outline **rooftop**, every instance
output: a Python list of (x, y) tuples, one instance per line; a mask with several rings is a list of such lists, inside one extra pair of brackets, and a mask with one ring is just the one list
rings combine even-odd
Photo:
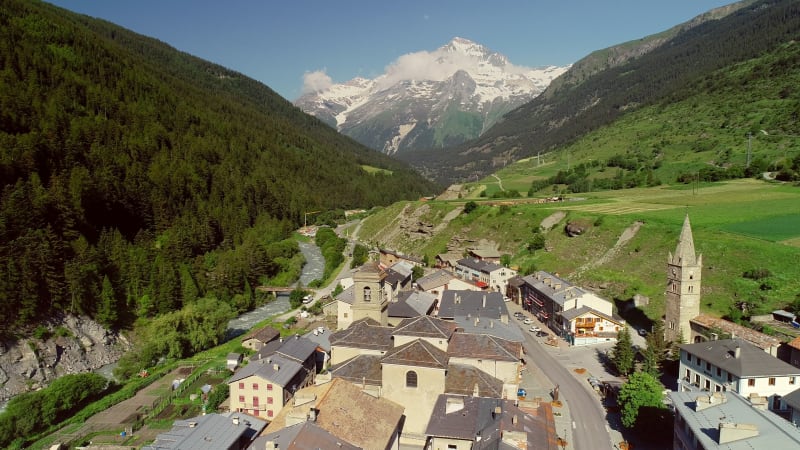
[(503, 295), (499, 292), (489, 292), (462, 290), (447, 290), (443, 292), (438, 313), (439, 318), (452, 320), (457, 316), (466, 316), (496, 319), (500, 319), (503, 315), (508, 316), (508, 310), (504, 300)]
[(263, 343), (269, 342), (278, 338), (281, 332), (270, 326), (266, 326), (251, 332), (243, 338), (243, 341), (249, 339), (255, 339)]
[(248, 442), (257, 436), (266, 425), (265, 421), (240, 413), (228, 413), (226, 414), (208, 414), (185, 420), (176, 420), (169, 431), (158, 435), (152, 444), (142, 447), (143, 450), (193, 450), (197, 449), (218, 450), (227, 450), (242, 440)]
[[(702, 342), (693, 344), (685, 344), (680, 346), (681, 350), (692, 354), (738, 377), (754, 377), (800, 375), (800, 368), (795, 367), (767, 353), (747, 341), (740, 338)], [(739, 357), (734, 356), (739, 347)]]
[(275, 354), (259, 360), (251, 360), (249, 364), (236, 371), (227, 381), (228, 384), (253, 376), (269, 381), (285, 388), (291, 380), (303, 369), (302, 365), (295, 361), (289, 359), (280, 355)]
[[(669, 393), (676, 411), (684, 419), (700, 445), (707, 450), (718, 449), (735, 450), (800, 448), (800, 431), (789, 422), (773, 412), (756, 409), (743, 397), (731, 391), (726, 392), (722, 395), (711, 396), (706, 392), (673, 392)], [(720, 429), (723, 422), (729, 425), (740, 424), (753, 425), (757, 431), (757, 435), (720, 444)], [(705, 397), (705, 408), (698, 406), (698, 397)], [(711, 403), (707, 402), (710, 397), (714, 399)]]
[[(282, 429), (262, 436), (256, 439), (248, 448), (248, 450), (263, 450), (265, 449), (288, 450), (326, 449), (349, 450), (360, 450), (360, 448), (351, 444), (320, 427), (314, 422), (307, 421), (295, 424)], [(272, 443), (272, 447), (268, 446), (268, 443)]]
[(458, 326), (452, 322), (425, 315), (422, 316), (404, 319), (395, 327), (391, 335), (400, 335), (414, 337), (437, 338), (449, 340)]
[(479, 369), (470, 365), (457, 364), (449, 363), (445, 379), (445, 393), (460, 395), (471, 396), (477, 393), (478, 396), (497, 398), (502, 398), (503, 394), (503, 381), (494, 377)]
[(438, 288), (443, 286), (456, 277), (450, 272), (443, 269), (422, 277), (416, 280), (416, 283), (419, 288), (426, 291)]
[(316, 351), (317, 344), (309, 339), (302, 337), (299, 334), (284, 340), (282, 344), (275, 353), (293, 360), (301, 364), (313, 356)]
[(617, 315), (610, 316), (596, 310), (590, 307), (586, 306), (580, 306), (582, 307), (566, 310), (561, 313), (562, 317), (570, 321), (587, 313), (591, 313), (605, 319), (615, 323), (624, 324), (625, 320), (621, 317)]
[(381, 364), (391, 364), (446, 369), (448, 357), (446, 353), (425, 340), (417, 339), (402, 345), (391, 349), (382, 357)]
[(369, 318), (365, 318), (352, 323), (348, 328), (331, 333), (330, 340), (332, 346), (346, 347), (387, 351), (393, 346), (392, 337), (393, 328), (382, 326), (377, 322)]
[(498, 264), (491, 262), (473, 258), (463, 258), (457, 261), (458, 265), (477, 271), (484, 273), (490, 273), (505, 268)]
[(454, 334), (448, 346), (447, 352), (449, 357), (484, 359), (502, 361), (519, 361), (522, 356), (522, 343), (511, 341), (499, 338), (495, 336), (466, 333), (460, 333)]
[(381, 358), (383, 357), (379, 355), (369, 355), (361, 354), (330, 368), (329, 370), (334, 378), (341, 378), (358, 385), (365, 384), (376, 386), (382, 385)]
[(400, 317), (411, 318), (423, 315), (427, 315), (432, 309), (436, 299), (435, 295), (419, 291), (401, 291), (398, 295), (396, 301), (389, 303), (388, 308), (388, 315), (391, 317)]
[(742, 326), (730, 321), (704, 314), (701, 314), (690, 320), (705, 328), (710, 329), (718, 329), (732, 336), (739, 337), (764, 350), (768, 350), (781, 344), (780, 340), (776, 338), (757, 331), (747, 327)]

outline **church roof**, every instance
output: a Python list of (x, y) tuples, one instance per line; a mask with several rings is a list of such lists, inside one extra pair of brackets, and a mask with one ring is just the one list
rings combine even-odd
[(455, 323), (432, 317), (426, 315), (402, 320), (395, 328), (391, 335), (399, 335), (415, 337), (438, 338), (449, 340), (457, 327)]
[(401, 346), (393, 348), (384, 355), (381, 361), (384, 364), (392, 364), (446, 369), (448, 357), (446, 353), (423, 339), (417, 339)]
[(519, 361), (522, 354), (522, 346), (521, 342), (515, 342), (503, 339), (494, 336), (466, 333), (455, 333), (452, 338), (448, 346), (448, 356), (455, 357), (481, 359), (505, 361)]
[(381, 326), (378, 322), (369, 318), (365, 318), (353, 322), (349, 327), (343, 330), (339, 330), (331, 334), (330, 338), (330, 342), (332, 346), (379, 350), (385, 351), (392, 347), (392, 339), (391, 334), (394, 328)]
[(502, 398), (503, 394), (503, 381), (498, 379), (471, 365), (457, 364), (450, 363), (445, 378), (445, 393), (469, 396), (474, 395), (476, 384), (478, 389), (478, 395), (484, 397)]

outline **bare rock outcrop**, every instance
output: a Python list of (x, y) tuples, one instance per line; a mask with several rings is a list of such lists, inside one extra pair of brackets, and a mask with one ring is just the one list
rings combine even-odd
[(19, 394), (44, 387), (58, 377), (68, 374), (88, 372), (117, 361), (123, 353), (131, 348), (130, 342), (122, 335), (109, 331), (98, 323), (86, 317), (79, 317), (69, 315), (44, 325), (50, 330), (50, 337), (45, 340), (30, 337), (11, 342), (3, 342), (0, 346), (0, 402), (4, 402)]

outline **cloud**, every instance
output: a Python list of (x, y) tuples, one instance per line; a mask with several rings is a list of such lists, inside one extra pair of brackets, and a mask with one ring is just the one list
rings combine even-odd
[(326, 69), (316, 71), (306, 72), (303, 75), (303, 86), (301, 91), (301, 95), (316, 92), (322, 92), (330, 88), (334, 84), (332, 78), (326, 74)]
[(471, 62), (475, 60), (467, 56), (457, 55), (448, 55), (444, 58), (440, 52), (421, 51), (400, 56), (396, 61), (386, 67), (385, 73), (379, 81), (380, 87), (385, 88), (402, 81), (411, 80), (420, 81), (424, 80), (441, 81), (448, 78), (466, 62)]

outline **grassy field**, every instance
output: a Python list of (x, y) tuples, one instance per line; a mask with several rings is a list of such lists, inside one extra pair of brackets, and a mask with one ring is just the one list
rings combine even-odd
[[(703, 310), (719, 316), (727, 314), (737, 301), (748, 301), (756, 314), (787, 306), (800, 296), (800, 188), (746, 179), (695, 186), (678, 185), (580, 194), (559, 203), (533, 204), (509, 204), (508, 200), (488, 202), (476, 199), (479, 207), (469, 215), (461, 214), (439, 233), (425, 240), (411, 239), (392, 227), (401, 211), (410, 215), (424, 204), (415, 202), (392, 206), (367, 219), (359, 238), (407, 253), (428, 256), (431, 260), (449, 246), (466, 248), (484, 239), (491, 241), (503, 252), (512, 255), (512, 264), (527, 269), (534, 268), (554, 272), (594, 289), (608, 299), (627, 299), (638, 293), (650, 297), (651, 302), (644, 312), (654, 319), (662, 314), (667, 253), (674, 251), (685, 215), (690, 215), (697, 252), (703, 255)], [(566, 217), (546, 234), (546, 249), (531, 253), (526, 248), (527, 242), (543, 220), (558, 211), (566, 212)], [(581, 221), (590, 225), (582, 236), (571, 238), (562, 231), (568, 221)], [(618, 248), (614, 247), (623, 231), (637, 221), (643, 222), (634, 238)], [(754, 281), (741, 276), (745, 271), (764, 268), (772, 274), (767, 280)], [(441, 212), (456, 206), (447, 202), (431, 202), (423, 206)], [(594, 263), (602, 258), (605, 262), (599, 266)]]

